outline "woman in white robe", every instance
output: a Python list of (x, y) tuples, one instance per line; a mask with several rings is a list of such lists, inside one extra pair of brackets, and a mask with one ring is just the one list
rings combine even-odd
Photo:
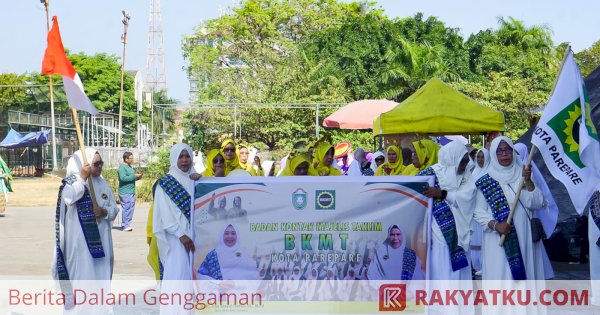
[[(161, 282), (161, 291), (167, 294), (193, 292), (193, 287), (191, 282), (193, 274), (192, 255), (195, 249), (193, 241), (193, 232), (191, 224), (194, 190), (194, 183), (189, 177), (193, 169), (193, 164), (192, 160), (193, 154), (191, 147), (183, 143), (177, 143), (170, 149), (170, 169), (167, 175), (162, 177), (156, 187), (154, 198), (153, 234), (157, 241), (159, 256), (163, 269), (162, 280), (170, 280)], [(168, 182), (174, 185), (170, 187), (182, 187), (179, 195), (183, 212), (165, 191), (161, 184)], [(160, 305), (160, 312), (166, 314), (191, 314), (190, 310), (185, 310), (182, 305)]]
[[(542, 284), (535, 281), (512, 281), (516, 280), (543, 280), (544, 273), (542, 255), (534, 252), (538, 249), (533, 245), (530, 222), (526, 210), (531, 215), (534, 210), (540, 209), (543, 205), (543, 195), (532, 177), (531, 168), (524, 168), (522, 162), (516, 155), (512, 141), (506, 137), (502, 136), (494, 139), (491, 144), (490, 151), (490, 164), (487, 175), (480, 177), (476, 183), (478, 187), (475, 208), (475, 220), (483, 227), (482, 260), (482, 280), (510, 280), (501, 282), (484, 282), (484, 289), (527, 290), (534, 292), (540, 292)], [(532, 304), (525, 306), (494, 306), (484, 307), (482, 312), (486, 314), (546, 314), (545, 307)], [(495, 216), (483, 192), (483, 187), (488, 194), (503, 193), (495, 196), (501, 200), (504, 195), (507, 202), (500, 208), (501, 201), (496, 204), (500, 209)], [(522, 190), (516, 207), (511, 225), (507, 225), (508, 209), (515, 199), (517, 188), (523, 177), (525, 181), (525, 185)], [(502, 234), (508, 235), (503, 247), (498, 246)], [(511, 254), (512, 269), (508, 266), (507, 251)], [(511, 237), (518, 242), (518, 246), (514, 243), (511, 251)], [(532, 301), (536, 301), (536, 297), (532, 296)]]
[[(472, 266), (476, 273), (476, 275), (481, 275), (482, 266), (481, 259), (481, 250), (483, 235), (483, 230), (479, 224), (473, 219), (471, 221), (471, 226), (470, 255)], [(475, 167), (470, 177), (470, 182), (467, 186), (472, 186), (472, 194), (468, 197), (472, 200), (475, 199), (475, 181), (487, 173), (490, 162), (490, 155), (488, 149), (482, 148), (477, 152), (475, 162)]]
[[(438, 154), (438, 163), (434, 164), (431, 168), (435, 173), (440, 188), (430, 186), (424, 194), (429, 197), (437, 198), (432, 219), (432, 233), (429, 270), (429, 279), (435, 281), (430, 283), (430, 289), (447, 290), (454, 290), (459, 289), (468, 291), (473, 289), (472, 280), (472, 273), (470, 265), (468, 252), (470, 240), (470, 223), (473, 217), (473, 211), (469, 201), (463, 202), (458, 191), (467, 189), (467, 167), (470, 160), (467, 149), (460, 141), (452, 141), (441, 148)], [(443, 207), (443, 201), (447, 204), (452, 214), (455, 230), (451, 229), (444, 234), (435, 216), (435, 207)], [(474, 307), (465, 305), (457, 306), (446, 305), (448, 306), (431, 306), (427, 309), (430, 314), (474, 314)], [(457, 245), (453, 259), (447, 237), (452, 240), (453, 233), (457, 239)], [(444, 226), (448, 228), (452, 225), (447, 217), (439, 213), (440, 220), (444, 220)], [(428, 173), (427, 169), (422, 173)]]
[[(535, 217), (540, 218), (547, 238), (551, 236), (557, 224), (559, 210), (550, 190), (541, 173), (532, 160), (532, 175), (543, 194), (544, 198), (544, 206), (534, 212), (531, 216), (531, 218)], [(542, 278), (542, 275), (536, 275), (536, 278), (542, 279), (549, 279), (554, 278), (554, 274), (553, 269), (542, 240), (534, 243), (534, 247), (537, 247), (534, 253), (542, 255), (544, 273)], [(524, 165), (528, 159), (529, 155), (527, 147), (521, 143), (515, 144), (515, 149)]]
[[(526, 186), (522, 190), (513, 218), (512, 226), (516, 229), (521, 257), (527, 280), (541, 280), (543, 275), (543, 263), (541, 255), (534, 255), (534, 248), (532, 240), (530, 223), (526, 211), (537, 210), (543, 206), (543, 194), (531, 178), (531, 171), (525, 172), (521, 160), (514, 156), (514, 146), (511, 140), (504, 136), (495, 138), (492, 142), (490, 152), (490, 166), (487, 172), (491, 178), (498, 182), (509, 206), (513, 203), (521, 178), (526, 176)], [(505, 221), (498, 222), (494, 217), (492, 210), (482, 192), (478, 189), (475, 208), (475, 218), (484, 230), (484, 234), (482, 248), (483, 280), (512, 280), (513, 276), (507, 260), (504, 248), (498, 246), (502, 231), (510, 230)]]
[[(106, 292), (110, 290), (110, 280), (112, 279), (114, 258), (112, 235), (112, 224), (119, 211), (111, 188), (101, 175), (103, 162), (96, 149), (88, 148), (85, 151), (87, 161), (91, 166), (87, 176), (82, 174), (83, 158), (81, 151), (77, 151), (68, 161), (66, 177), (63, 184), (58, 221), (60, 254), (64, 259), (64, 265), (68, 274), (68, 279), (73, 282), (73, 286), (83, 290), (88, 294), (102, 289)], [(93, 185), (95, 197), (99, 210), (93, 209), (102, 246), (103, 255), (96, 253), (97, 258), (93, 257), (88, 246), (79, 217), (76, 203), (83, 198), (86, 191), (90, 193), (89, 186), (89, 180)], [(69, 313), (94, 314), (104, 314), (111, 311), (108, 306), (91, 306), (86, 303), (71, 309)], [(59, 257), (57, 248), (54, 253), (52, 272), (55, 279), (61, 279)], [(103, 282), (78, 282), (82, 280), (106, 280)], [(82, 294), (74, 295), (75, 299), (82, 299)], [(81, 300), (75, 302), (80, 303)]]
[(429, 187), (425, 194), (429, 197), (441, 198), (444, 195), (443, 201), (449, 206), (453, 217), (456, 234), (459, 248), (462, 248), (462, 259), (464, 267), (454, 271), (451, 263), (450, 250), (445, 236), (435, 218), (432, 221), (432, 243), (430, 261), (435, 261), (435, 264), (431, 264), (429, 280), (472, 280), (471, 271), (467, 253), (470, 240), (470, 223), (473, 216), (472, 209), (463, 207), (456, 198), (456, 194), (460, 188), (466, 184), (465, 173), (469, 158), (466, 147), (461, 143), (457, 141), (452, 141), (441, 148), (438, 154), (438, 162), (431, 167), (435, 173), (439, 184), (439, 188), (433, 187)]

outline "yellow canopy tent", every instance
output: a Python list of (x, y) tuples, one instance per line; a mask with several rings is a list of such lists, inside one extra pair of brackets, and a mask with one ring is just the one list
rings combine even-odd
[(437, 78), (432, 78), (416, 92), (389, 111), (383, 113), (373, 122), (373, 135), (405, 134), (410, 133), (435, 134), (480, 134), (488, 132), (504, 130), (504, 117), (502, 113), (486, 107), (449, 86)]

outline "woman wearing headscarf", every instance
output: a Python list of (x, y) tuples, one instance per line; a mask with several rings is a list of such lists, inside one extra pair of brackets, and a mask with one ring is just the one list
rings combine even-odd
[[(476, 275), (481, 275), (482, 266), (481, 259), (481, 250), (483, 235), (483, 229), (474, 218), (471, 222), (471, 229), (472, 231), (470, 245), (470, 254), (472, 266), (476, 271)], [(474, 187), (475, 185), (475, 181), (488, 172), (488, 168), (490, 164), (490, 155), (488, 149), (482, 148), (476, 153), (475, 160), (475, 168), (470, 176), (468, 185)], [(476, 191), (474, 190), (470, 190), (463, 196), (467, 200), (474, 200)]]
[(374, 256), (368, 268), (367, 277), (370, 280), (425, 280), (424, 274), (421, 268), (421, 261), (413, 250), (406, 246), (406, 237), (398, 225), (394, 224), (388, 228), (386, 240), (376, 248)]
[[(240, 168), (247, 171), (253, 176), (264, 176), (264, 172), (260, 163), (260, 159), (256, 160), (258, 158), (255, 154), (251, 154), (248, 147), (240, 144), (238, 147), (237, 155), (239, 159), (240, 163)], [(256, 153), (255, 149), (252, 149), (254, 153)], [(249, 161), (253, 161), (250, 164)]]
[(204, 177), (225, 177), (225, 159), (223, 153), (220, 151), (222, 150), (212, 149), (207, 156), (207, 160), (206, 162), (205, 169), (202, 175)]
[[(555, 229), (558, 217), (558, 207), (547, 184), (538, 168), (532, 160), (531, 165), (533, 178), (538, 187), (542, 192), (544, 197), (544, 206), (530, 215), (531, 218), (535, 217), (540, 218), (546, 235), (549, 237)], [(553, 269), (545, 248), (543, 241), (534, 242), (535, 252), (534, 250), (534, 255), (541, 254), (544, 265), (544, 272), (543, 279), (549, 279), (554, 277)], [(526, 145), (517, 142), (514, 147), (517, 153), (519, 158), (524, 165), (527, 162), (529, 155)], [(536, 279), (540, 277), (540, 275), (536, 275)]]
[(238, 157), (236, 153), (237, 149), (237, 145), (236, 142), (230, 139), (226, 139), (221, 145), (221, 151), (225, 160), (225, 171), (224, 173), (226, 177), (231, 171), (236, 169), (240, 169), (240, 162)]
[[(67, 175), (59, 189), (55, 221), (56, 233), (56, 245), (52, 267), (53, 277), (57, 280), (68, 280), (60, 282), (64, 295), (70, 295), (65, 282), (84, 280), (112, 280), (114, 256), (112, 237), (112, 224), (119, 211), (111, 188), (101, 175), (103, 164), (102, 158), (95, 149), (87, 148), (85, 153), (88, 164), (84, 164), (82, 152), (78, 150), (69, 160), (67, 166)], [(103, 307), (89, 309), (84, 305), (78, 305), (75, 312), (104, 314), (110, 310)], [(109, 290), (108, 282), (96, 282), (93, 288), (89, 288), (92, 292), (101, 288)], [(90, 187), (90, 182), (93, 187), (93, 197)], [(96, 206), (92, 199), (95, 198)]]
[(378, 167), (382, 165), (386, 160), (385, 155), (382, 151), (378, 151), (373, 154), (373, 161), (371, 164), (371, 168), (372, 168), (374, 173), (376, 172)]
[(434, 176), (435, 180), (434, 186), (425, 188), (424, 195), (434, 199), (432, 214), (432, 239), (431, 256), (436, 263), (430, 267), (430, 280), (471, 280), (471, 271), (467, 253), (470, 235), (470, 223), (473, 216), (472, 208), (463, 206), (455, 196), (461, 186), (466, 185), (465, 173), (469, 158), (466, 147), (458, 141), (452, 141), (440, 149), (438, 163), (420, 172), (418, 176)]
[(7, 193), (12, 191), (12, 184), (13, 178), (11, 174), (10, 170), (4, 161), (0, 156), (0, 217), (3, 216), (8, 204), (8, 197)]
[(387, 156), (386, 162), (379, 166), (375, 172), (375, 176), (384, 176), (401, 175), (405, 168), (402, 160), (402, 156), (398, 147), (391, 144), (386, 150)]
[(239, 229), (230, 224), (226, 224), (217, 242), (217, 246), (205, 256), (206, 257), (198, 269), (198, 275), (199, 279), (230, 280), (260, 280), (258, 277), (258, 268), (255, 260), (245, 251), (241, 245), (241, 237)]
[[(170, 168), (168, 173), (159, 179), (154, 196), (153, 234), (157, 244), (160, 262), (163, 271), (160, 280), (192, 280), (192, 254), (195, 250), (193, 239), (191, 219), (193, 209), (194, 181), (190, 178), (193, 168), (193, 151), (189, 145), (182, 143), (177, 143), (170, 150)], [(167, 294), (172, 294), (176, 292), (193, 292), (193, 287), (186, 282), (162, 281), (161, 286), (161, 291)], [(160, 305), (161, 313), (177, 314), (182, 313), (191, 313), (190, 311), (186, 311), (179, 305)]]
[(298, 153), (293, 152), (290, 155), (284, 169), (279, 176), (296, 176), (317, 175), (315, 170), (311, 167), (309, 159), (307, 154), (303, 153)]
[[(470, 241), (470, 223), (473, 217), (473, 211), (469, 203), (462, 203), (457, 194), (461, 188), (466, 188), (467, 182), (466, 178), (467, 166), (470, 160), (465, 146), (458, 141), (452, 141), (440, 149), (438, 163), (420, 172), (418, 176), (434, 176), (435, 182), (433, 187), (427, 187), (423, 193), (428, 197), (433, 198), (432, 219), (432, 236), (430, 253), (432, 261), (436, 263), (429, 265), (429, 280), (444, 280), (459, 281), (454, 285), (462, 290), (472, 290), (472, 275), (469, 260), (467, 255)], [(434, 307), (429, 308), (431, 313), (450, 314), (473, 314), (475, 308), (466, 306), (446, 306), (441, 309)], [(431, 285), (436, 288), (440, 283), (436, 282)]]
[(318, 142), (315, 146), (313, 154), (313, 164), (318, 176), (341, 176), (342, 174), (338, 169), (333, 166), (334, 160), (334, 147), (330, 143), (326, 142)]
[(194, 183), (189, 177), (192, 167), (192, 149), (187, 144), (179, 143), (173, 146), (170, 151), (170, 168), (168, 173), (159, 180), (155, 194), (154, 205), (153, 234), (157, 240), (159, 255), (163, 268), (162, 280), (192, 280), (190, 253), (195, 250), (192, 238), (192, 227), (190, 223), (194, 190)]
[[(531, 177), (531, 168), (524, 168), (520, 159), (515, 156), (513, 143), (509, 138), (502, 136), (494, 139), (491, 144), (490, 153), (490, 164), (487, 174), (479, 178), (475, 183), (478, 191), (476, 196), (474, 217), (484, 230), (482, 249), (483, 280), (543, 280), (543, 263), (541, 255), (534, 255), (535, 248), (532, 241), (530, 224), (527, 213), (543, 207), (543, 194)], [(520, 182), (523, 177), (525, 184), (514, 212), (513, 221), (510, 225), (506, 222)], [(508, 235), (502, 247), (498, 246), (501, 235)]]
[(421, 171), (437, 163), (438, 159), (438, 152), (440, 149), (439, 145), (431, 140), (427, 139), (423, 139), (416, 141), (412, 142), (412, 146), (411, 150), (414, 150), (412, 156), (412, 165), (407, 166), (401, 175), (413, 176), (417, 174)]

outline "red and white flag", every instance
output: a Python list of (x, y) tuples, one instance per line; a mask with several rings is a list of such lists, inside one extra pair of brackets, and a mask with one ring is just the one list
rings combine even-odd
[(42, 64), (42, 74), (58, 74), (62, 76), (64, 88), (70, 106), (79, 110), (82, 110), (94, 115), (98, 114), (98, 111), (84, 92), (83, 85), (80, 78), (67, 57), (62, 42), (57, 19), (54, 15), (52, 27), (48, 34), (47, 39), (48, 46), (45, 52)]

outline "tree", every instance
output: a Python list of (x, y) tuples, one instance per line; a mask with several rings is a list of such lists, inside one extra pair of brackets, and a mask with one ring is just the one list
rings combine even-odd
[[(246, 105), (241, 120), (243, 134), (247, 141), (263, 143), (271, 149), (275, 148), (283, 138), (300, 138), (315, 131), (310, 128), (314, 119), (310, 108), (296, 109), (282, 109), (268, 104), (331, 102), (345, 101), (347, 94), (342, 84), (326, 64), (310, 60), (298, 47), (312, 32), (335, 25), (350, 14), (360, 14), (366, 8), (332, 1), (304, 0), (283, 1), (279, 0), (247, 0), (231, 13), (204, 23), (193, 36), (185, 38), (183, 46), (184, 54), (189, 63), (188, 72), (199, 80), (199, 99), (201, 103), (267, 104), (264, 108), (254, 108)], [(212, 119), (207, 128), (193, 128), (195, 132), (204, 129), (214, 130), (222, 134), (231, 129), (234, 119), (232, 113), (227, 114), (222, 111), (206, 112), (206, 118)], [(186, 119), (198, 123), (201, 116), (191, 114)], [(198, 142), (205, 143), (205, 135), (196, 137)]]
[(600, 40), (595, 42), (592, 46), (574, 55), (579, 65), (582, 76), (586, 77), (588, 75), (597, 68), (600, 64)]

